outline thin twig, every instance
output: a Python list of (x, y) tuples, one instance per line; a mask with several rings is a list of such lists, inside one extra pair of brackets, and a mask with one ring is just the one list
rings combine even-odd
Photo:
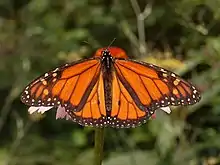
[(146, 55), (147, 53), (146, 39), (145, 34), (145, 24), (144, 22), (147, 17), (151, 14), (152, 10), (152, 4), (150, 3), (146, 5), (144, 10), (142, 13), (141, 10), (138, 4), (137, 0), (130, 0), (131, 4), (136, 16), (137, 20), (138, 37), (139, 39), (139, 50), (141, 54), (142, 55)]
[(19, 148), (20, 145), (27, 132), (28, 132), (31, 127), (32, 123), (33, 122), (29, 121), (24, 125), (24, 121), (23, 120), (18, 113), (17, 114), (15, 110), (13, 113), (13, 115), (15, 118), (16, 122), (17, 132), (16, 137), (12, 144), (11, 149), (9, 152), (5, 165), (12, 165), (17, 163), (12, 161), (14, 160), (13, 158), (15, 154)]
[(0, 122), (0, 132), (1, 132), (6, 120), (7, 120), (7, 118), (9, 114), (12, 103), (15, 99), (16, 98), (18, 97), (20, 91), (20, 87), (16, 84), (18, 83), (15, 83), (10, 92), (6, 98), (5, 103), (3, 106), (2, 111), (1, 109)]
[(137, 48), (139, 48), (139, 43), (138, 39), (134, 33), (132, 31), (130, 27), (130, 26), (126, 20), (124, 20), (120, 22), (120, 27), (121, 29), (124, 33), (126, 37), (130, 40), (131, 44), (135, 46), (135, 48), (139, 49)]
[(182, 19), (179, 19), (179, 23), (184, 26), (184, 27), (189, 28), (196, 31), (197, 32), (203, 35), (208, 35), (210, 29), (209, 29), (206, 27), (205, 26), (203, 23), (197, 24), (196, 24), (192, 21), (191, 17), (189, 17), (185, 15), (181, 12), (176, 9), (174, 9), (174, 12)]

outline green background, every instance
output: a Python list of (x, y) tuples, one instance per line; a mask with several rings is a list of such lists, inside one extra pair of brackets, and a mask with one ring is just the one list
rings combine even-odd
[(84, 128), (74, 123), (63, 120), (55, 120), (55, 109), (43, 115), (29, 115), (27, 111), (28, 107), (21, 103), (19, 98), (22, 90), (30, 81), (49, 70), (62, 64), (83, 58), (92, 56), (97, 48), (107, 46), (113, 39), (117, 38), (113, 45), (124, 48), (130, 57), (159, 65), (175, 72), (196, 85), (202, 92), (202, 101), (194, 106), (174, 108), (170, 116), (161, 111), (157, 111), (157, 118), (135, 129), (107, 129), (105, 133), (105, 142), (104, 165), (212, 165), (220, 163), (220, 35), (220, 0), (130, 0), (4, 0), (0, 0), (0, 115), (0, 165), (90, 165), (93, 157), (94, 132), (92, 128)]

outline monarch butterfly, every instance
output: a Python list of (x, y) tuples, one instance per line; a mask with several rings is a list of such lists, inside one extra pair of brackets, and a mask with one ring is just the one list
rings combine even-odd
[(184, 80), (174, 73), (163, 68), (147, 63), (129, 59), (124, 50), (117, 47), (110, 47), (98, 49), (93, 57), (84, 60), (80, 60), (54, 69), (42, 75), (29, 84), (24, 90), (21, 96), (21, 101), (27, 105), (32, 106), (30, 112), (38, 111), (42, 113), (54, 107), (58, 108), (57, 114), (57, 118), (66, 118), (85, 126), (104, 127), (126, 128), (135, 127), (144, 123), (153, 115), (156, 109), (172, 105), (176, 106), (181, 105), (191, 105), (197, 103), (201, 98), (197, 89), (192, 85)]

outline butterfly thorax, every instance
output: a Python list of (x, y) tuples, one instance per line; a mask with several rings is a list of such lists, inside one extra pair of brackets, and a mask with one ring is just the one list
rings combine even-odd
[(111, 64), (112, 65), (113, 58), (108, 50), (109, 49), (107, 49), (103, 51), (102, 54), (102, 63), (105, 68), (111, 71), (111, 66), (112, 68)]

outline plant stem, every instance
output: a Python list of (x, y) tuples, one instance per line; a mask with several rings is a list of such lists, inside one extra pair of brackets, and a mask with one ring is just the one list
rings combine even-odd
[(94, 157), (94, 165), (100, 165), (102, 164), (103, 154), (104, 138), (104, 128), (95, 128), (95, 142)]

